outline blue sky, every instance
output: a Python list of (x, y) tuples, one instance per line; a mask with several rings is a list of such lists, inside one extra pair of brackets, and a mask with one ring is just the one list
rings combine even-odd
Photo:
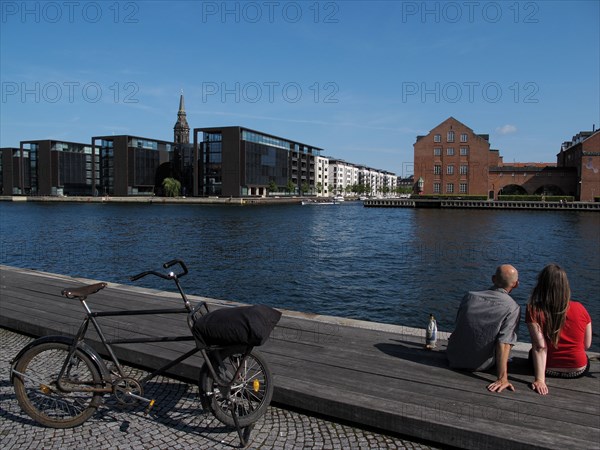
[(561, 143), (580, 131), (600, 127), (600, 10), (598, 1), (479, 2), (362, 2), (358, 1), (158, 2), (40, 2), (2, 1), (0, 71), (2, 90), (0, 117), (0, 146), (18, 146), (20, 141), (49, 138), (88, 143), (94, 135), (129, 134), (171, 141), (180, 92), (184, 91), (188, 121), (191, 127), (241, 125), (326, 149), (324, 154), (404, 175), (411, 171), (415, 136), (424, 134), (451, 115), (481, 134), (489, 134), (492, 148), (499, 149), (506, 162), (554, 162)]

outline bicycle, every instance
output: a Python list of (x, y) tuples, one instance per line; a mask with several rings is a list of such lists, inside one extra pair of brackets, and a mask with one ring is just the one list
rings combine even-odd
[[(113, 394), (119, 403), (127, 405), (140, 401), (147, 403), (146, 415), (154, 405), (155, 400), (144, 397), (144, 384), (200, 351), (204, 361), (198, 376), (201, 405), (227, 426), (235, 427), (242, 447), (247, 447), (255, 422), (265, 413), (273, 395), (272, 374), (263, 355), (253, 348), (264, 343), (282, 314), (263, 305), (217, 309), (210, 312), (205, 301), (192, 307), (178, 280), (189, 273), (184, 261), (176, 259), (163, 264), (165, 270), (177, 264), (181, 269), (181, 273), (148, 271), (130, 277), (132, 282), (151, 274), (174, 282), (184, 303), (184, 308), (129, 310), (93, 312), (85, 299), (106, 287), (107, 283), (97, 283), (76, 288), (63, 289), (62, 293), (66, 298), (79, 300), (85, 311), (85, 317), (75, 337), (61, 336), (46, 336), (35, 340), (23, 348), (11, 362), (10, 378), (13, 383), (17, 400), (23, 411), (40, 424), (56, 428), (68, 428), (78, 426), (90, 418), (101, 404), (104, 394)], [(105, 317), (187, 313), (187, 323), (192, 336), (164, 336), (121, 339), (107, 339), (97, 319)], [(196, 346), (140, 379), (128, 377), (112, 345), (180, 341), (195, 341)], [(110, 371), (107, 363), (84, 339), (91, 322), (96, 331), (107, 356), (114, 366)], [(259, 318), (259, 327), (253, 326), (252, 320)], [(230, 332), (235, 334), (234, 339), (227, 339)]]

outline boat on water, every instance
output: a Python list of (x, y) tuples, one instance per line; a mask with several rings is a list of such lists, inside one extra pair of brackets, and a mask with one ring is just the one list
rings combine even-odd
[(334, 203), (335, 202), (341, 202), (345, 201), (345, 198), (343, 196), (339, 195), (338, 195), (333, 198)]
[(333, 201), (325, 200), (324, 201), (312, 200), (304, 200), (300, 203), (304, 206), (309, 205), (332, 205), (337, 204)]

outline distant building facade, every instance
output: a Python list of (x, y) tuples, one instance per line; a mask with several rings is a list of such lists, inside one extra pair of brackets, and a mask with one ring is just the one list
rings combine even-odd
[(329, 196), (329, 166), (330, 160), (328, 157), (320, 156), (316, 156), (315, 160), (316, 172), (316, 196)]
[(340, 159), (331, 158), (329, 162), (329, 169), (330, 191), (333, 194), (344, 194), (350, 192), (352, 185), (358, 185), (359, 181), (359, 171), (358, 166)]
[(367, 187), (371, 196), (394, 191), (397, 182), (395, 174), (322, 156), (322, 149), (293, 140), (238, 126), (228, 127), (194, 128), (194, 141), (190, 143), (190, 131), (182, 93), (180, 98), (172, 142), (131, 135), (92, 136), (90, 144), (57, 141), (53, 140), (23, 141), (19, 148), (2, 148), (0, 158), (0, 194), (5, 195), (103, 195), (118, 196), (163, 195), (162, 181), (170, 176), (181, 182), (181, 194), (188, 196), (265, 196), (273, 192), (288, 192), (294, 195), (312, 195), (353, 194), (354, 187), (361, 184)]
[(98, 167), (99, 179), (97, 195), (124, 196), (153, 195), (160, 192), (162, 180), (167, 177), (172, 175), (173, 143), (143, 137), (123, 135), (115, 136), (98, 136), (92, 137), (92, 147), (94, 154), (98, 155)]
[(320, 154), (322, 149), (285, 138), (238, 126), (225, 127), (194, 128), (194, 146), (197, 151), (194, 192), (194, 196), (267, 196), (270, 185), (276, 185), (278, 189), (285, 190), (288, 185), (292, 185), (294, 194), (304, 193), (314, 193), (316, 189), (316, 159)]
[(94, 169), (94, 160), (91, 146), (87, 144), (54, 140), (34, 140), (30, 141), (20, 141), (20, 148), (1, 148), (0, 167), (0, 174), (2, 195), (93, 195), (95, 182), (98, 174)]
[(503, 194), (532, 195), (569, 195), (580, 201), (593, 201), (594, 196), (600, 195), (598, 188), (600, 181), (600, 136), (599, 132), (582, 132), (563, 145), (557, 157), (557, 163), (515, 163), (505, 164), (498, 150), (490, 148), (488, 134), (477, 134), (471, 129), (454, 118), (450, 117), (430, 131), (426, 136), (418, 136), (414, 148), (414, 193), (421, 194), (485, 195), (492, 200)]
[(582, 201), (594, 201), (595, 198), (600, 197), (600, 130), (583, 131), (574, 136), (571, 141), (567, 141), (562, 144), (560, 152), (557, 155), (557, 166), (561, 168), (576, 170), (576, 182), (574, 188), (576, 197)]
[(397, 177), (397, 186), (405, 190), (412, 190), (415, 184), (414, 178), (414, 174), (406, 177)]
[(395, 192), (397, 187), (397, 176), (391, 172), (377, 169), (362, 165), (358, 165), (339, 159), (330, 158), (329, 167), (330, 192), (342, 195), (355, 195), (355, 188), (361, 188), (362, 193), (372, 196), (378, 196), (390, 194)]
[(20, 194), (20, 187), (26, 184), (29, 186), (29, 181), (24, 182), (20, 179), (21, 173), (20, 167), (22, 163), (21, 160), (21, 153), (20, 148), (10, 147), (0, 148), (0, 195), (16, 195)]
[(414, 148), (414, 177), (416, 181), (415, 192), (421, 194), (444, 194), (487, 195), (489, 190), (488, 183), (488, 173), (489, 167), (495, 167), (502, 163), (498, 151), (490, 149), (489, 135), (477, 134), (471, 129), (451, 116), (433, 129), (426, 136), (418, 136)]

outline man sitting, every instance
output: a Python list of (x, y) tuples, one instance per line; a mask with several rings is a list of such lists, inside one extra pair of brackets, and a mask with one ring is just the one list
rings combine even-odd
[(501, 392), (506, 388), (514, 392), (514, 388), (508, 380), (508, 362), (510, 350), (517, 341), (517, 333), (520, 317), (520, 307), (508, 294), (519, 285), (518, 272), (513, 266), (506, 264), (498, 267), (492, 278), (493, 286), (484, 291), (468, 292), (463, 298), (458, 310), (455, 330), (450, 336), (446, 353), (451, 368), (478, 371), (486, 370), (496, 365), (497, 380), (487, 386), (488, 391)]

